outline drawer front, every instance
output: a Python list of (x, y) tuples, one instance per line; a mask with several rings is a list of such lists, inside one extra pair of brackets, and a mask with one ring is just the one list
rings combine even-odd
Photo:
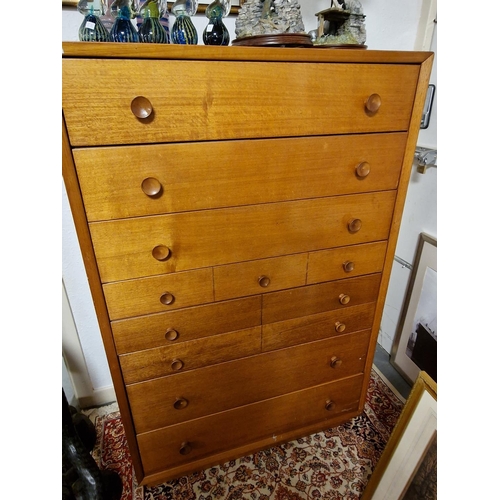
[(357, 410), (363, 380), (362, 374), (336, 382), (321, 385), (268, 400), (192, 421), (137, 435), (143, 466), (147, 475), (163, 469), (176, 466), (254, 442), (274, 437), (278, 440), (281, 434), (310, 425), (324, 422), (324, 427), (328, 428), (329, 421), (336, 416)]
[(261, 324), (261, 297), (250, 297), (248, 298), (198, 306), (135, 318), (113, 321), (111, 325), (116, 349), (118, 354), (173, 345), (184, 342), (257, 326)]
[(407, 133), (309, 137), (249, 141), (222, 141), (218, 142), (79, 149), (73, 151), (88, 220), (95, 221), (281, 201), (396, 189), (407, 137)]
[(375, 302), (364, 304), (299, 318), (264, 325), (262, 329), (262, 351), (268, 351), (332, 337), (371, 328), (375, 310)]
[(304, 254), (295, 255), (228, 265), (214, 268), (214, 288), (215, 300), (222, 300), (244, 296), (264, 293), (304, 285), (306, 280), (306, 275), (308, 255)]
[[(245, 358), (127, 386), (127, 390), (137, 433), (145, 432), (161, 427), (171, 425), (306, 388), (336, 380), (363, 372), (370, 335), (370, 331), (364, 331)], [(181, 399), (187, 401), (186, 405), (177, 402)], [(330, 364), (333, 357), (339, 362)]]
[(170, 346), (145, 350), (120, 356), (120, 363), (125, 383), (130, 384), (168, 375), (178, 373), (257, 354), (261, 352), (261, 326), (248, 329), (218, 335), (208, 338), (179, 343)]
[[(89, 224), (102, 282), (107, 282), (259, 259), (388, 239), (396, 191), (383, 192), (296, 201), (148, 217), (93, 223)], [(349, 223), (361, 220), (361, 228), (355, 232), (349, 231)], [(153, 255), (159, 246), (171, 250), (159, 255), (160, 260)]]
[(387, 247), (387, 243), (384, 241), (338, 248), (310, 253), (308, 264), (307, 283), (311, 284), (358, 276), (382, 271), (385, 259), (385, 255)]
[(376, 301), (379, 289), (381, 277), (380, 273), (366, 276), (307, 286), (291, 290), (271, 293), (263, 296), (262, 315), (262, 321), (264, 325), (290, 319), (302, 317), (338, 309), (346, 309), (353, 306)]
[(105, 284), (103, 289), (110, 319), (113, 320), (186, 307), (204, 303), (213, 302), (213, 280), (211, 268), (193, 271)]
[[(72, 146), (173, 142), (283, 136), (323, 135), (368, 132), (404, 131), (408, 128), (419, 71), (418, 65), (384, 64), (350, 64), (211, 61), (80, 59), (65, 58), (62, 63), (63, 82), (62, 93), (63, 110)], [(375, 93), (381, 98), (380, 108), (372, 114), (366, 110), (365, 103)], [(153, 111), (145, 118), (139, 118), (144, 108), (136, 97), (146, 97)], [(88, 99), (88, 81), (99, 91), (99, 99)], [(182, 89), (182, 98), (172, 98), (173, 89)], [(127, 75), (125, 85), (123, 75)]]

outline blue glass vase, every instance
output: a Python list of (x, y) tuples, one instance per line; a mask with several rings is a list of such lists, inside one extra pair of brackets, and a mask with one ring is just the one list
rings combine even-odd
[(230, 39), (229, 31), (227, 29), (222, 20), (225, 14), (227, 5), (230, 5), (229, 2), (224, 2), (220, 0), (216, 0), (206, 7), (205, 15), (209, 18), (209, 22), (203, 33), (203, 40), (205, 45), (229, 45)]
[(198, 0), (177, 0), (172, 7), (171, 11), (177, 17), (172, 27), (171, 36), (172, 43), (177, 44), (192, 44), (196, 45), (198, 42), (198, 34), (190, 16), (196, 14), (198, 4)]
[(100, 19), (100, 17), (104, 12), (104, 6), (102, 2), (97, 0), (93, 1), (85, 0), (79, 0), (77, 7), (78, 11), (85, 16), (83, 21), (79, 29), (79, 40), (89, 42), (104, 42), (109, 41), (109, 34)]
[(139, 11), (137, 17), (137, 26), (140, 42), (147, 43), (170, 43), (170, 32), (168, 22), (169, 15), (166, 0), (140, 0), (139, 5)]
[(131, 21), (131, 8), (127, 5), (123, 5), (120, 9), (114, 23), (110, 33), (110, 38), (112, 42), (139, 42), (139, 37), (136, 29)]

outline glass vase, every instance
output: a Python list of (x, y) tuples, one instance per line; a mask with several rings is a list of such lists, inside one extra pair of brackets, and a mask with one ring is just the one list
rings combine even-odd
[(230, 39), (229, 31), (227, 29), (222, 20), (226, 11), (226, 4), (230, 6), (230, 1), (224, 2), (220, 0), (216, 0), (207, 6), (205, 13), (210, 20), (203, 33), (203, 40), (205, 45), (229, 45)]
[(110, 40), (109, 34), (100, 19), (100, 16), (103, 15), (104, 9), (103, 3), (99, 0), (94, 1), (80, 0), (77, 5), (77, 10), (85, 16), (79, 30), (79, 40), (89, 42), (105, 42)]

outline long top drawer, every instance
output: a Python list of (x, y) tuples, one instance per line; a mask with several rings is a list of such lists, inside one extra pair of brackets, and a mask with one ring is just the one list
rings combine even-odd
[(354, 133), (400, 131), (408, 129), (419, 72), (419, 66), (394, 64), (348, 64), (221, 61), (129, 60), (63, 58), (63, 108), (71, 144), (77, 146), (173, 142)]

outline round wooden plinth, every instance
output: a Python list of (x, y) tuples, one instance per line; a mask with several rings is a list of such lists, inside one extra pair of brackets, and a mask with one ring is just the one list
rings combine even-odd
[(232, 41), (232, 45), (243, 46), (259, 46), (282, 47), (312, 47), (313, 45), (309, 36), (305, 34), (299, 34), (295, 33), (293, 34), (277, 34), (273, 35), (269, 34), (263, 35), (258, 35), (243, 37)]

